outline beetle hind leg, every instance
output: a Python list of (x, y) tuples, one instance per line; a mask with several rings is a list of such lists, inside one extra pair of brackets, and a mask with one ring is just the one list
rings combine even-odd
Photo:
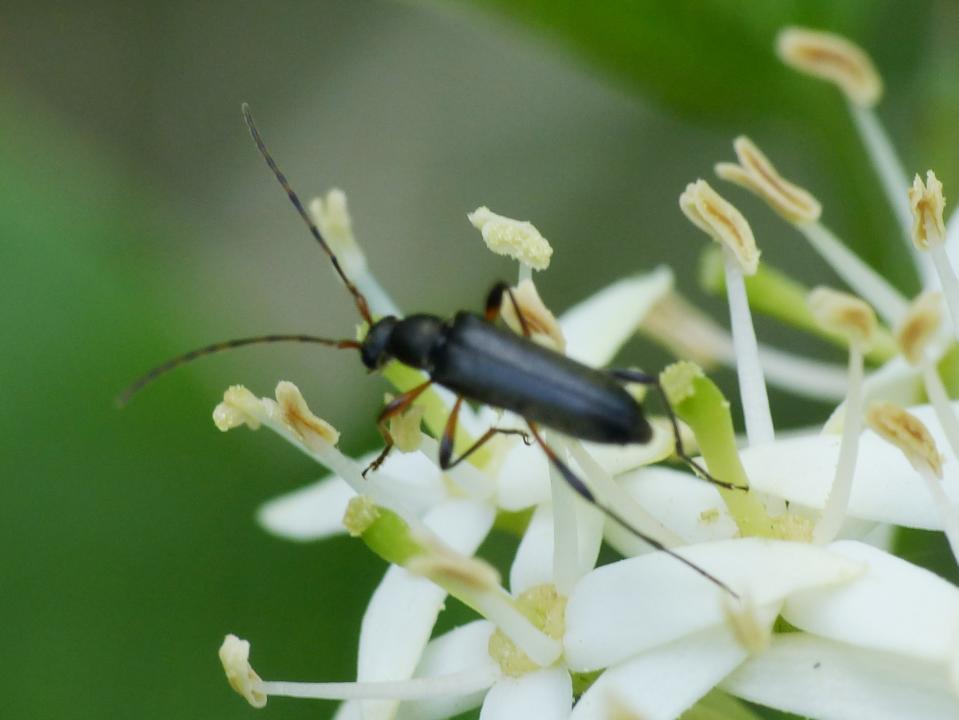
[(455, 434), (460, 409), (464, 399), (463, 396), (459, 396), (456, 401), (448, 418), (439, 446), (439, 464), (442, 470), (453, 469), (497, 435), (518, 435), (522, 437), (525, 444), (530, 445), (532, 441), (524, 430), (512, 429), (490, 428), (457, 458), (452, 458)]
[(726, 489), (739, 490), (745, 490), (741, 486), (720, 480), (711, 475), (701, 464), (686, 452), (681, 437), (678, 420), (658, 377), (640, 371), (628, 369), (610, 369), (609, 374), (621, 381), (654, 387), (658, 393), (665, 408), (674, 436), (675, 453), (698, 477), (710, 483)]

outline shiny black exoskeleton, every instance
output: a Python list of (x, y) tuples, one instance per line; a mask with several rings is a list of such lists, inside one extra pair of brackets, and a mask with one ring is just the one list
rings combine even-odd
[(360, 351), (363, 364), (374, 371), (393, 359), (427, 372), (433, 381), (468, 399), (508, 410), (570, 436), (598, 443), (620, 444), (647, 443), (653, 433), (638, 402), (608, 373), (588, 367), (562, 354), (552, 351), (470, 312), (458, 312), (450, 321), (422, 313), (402, 318), (386, 317), (376, 322), (370, 329)]

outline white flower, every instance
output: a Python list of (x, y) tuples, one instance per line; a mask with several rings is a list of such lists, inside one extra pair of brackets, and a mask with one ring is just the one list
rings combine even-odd
[[(553, 434), (550, 441), (611, 513), (586, 503), (566, 485), (538, 448), (502, 444), (476, 465), (464, 464), (446, 476), (435, 466), (437, 442), (424, 433), (419, 450), (390, 458), (380, 472), (363, 481), (359, 463), (338, 453), (336, 430), (310, 412), (292, 384), (280, 384), (275, 403), (233, 387), (215, 413), (218, 427), (269, 426), (328, 467), (334, 476), (263, 507), (260, 521), (273, 532), (301, 541), (339, 532), (345, 506), (353, 502), (349, 529), (393, 564), (375, 593), (362, 623), (356, 683), (290, 683), (261, 680), (248, 664), (249, 645), (229, 635), (220, 654), (231, 685), (258, 707), (272, 694), (344, 699), (337, 718), (439, 720), (481, 704), (481, 720), (527, 719), (676, 718), (716, 687), (753, 702), (817, 718), (959, 718), (959, 588), (860, 539), (888, 525), (946, 530), (959, 548), (955, 504), (959, 497), (959, 457), (947, 457), (941, 468), (938, 447), (959, 448), (959, 422), (935, 367), (953, 341), (928, 318), (921, 332), (902, 332), (913, 311), (897, 290), (853, 254), (819, 221), (823, 208), (811, 194), (787, 181), (749, 140), (735, 144), (741, 165), (720, 165), (717, 173), (764, 197), (898, 333), (908, 363), (895, 356), (862, 383), (867, 347), (875, 340), (887, 360), (897, 347), (863, 301), (818, 290), (807, 316), (791, 307), (775, 311), (827, 336), (844, 338), (850, 349), (848, 396), (821, 431), (776, 439), (764, 379), (804, 389), (835, 383), (836, 372), (759, 346), (749, 313), (754, 291), (796, 301), (796, 290), (773, 277), (760, 292), (750, 290), (748, 277), (764, 271), (747, 219), (702, 181), (689, 185), (680, 202), (689, 219), (725, 246), (724, 274), (733, 328), (732, 338), (695, 314), (672, 291), (669, 270), (621, 281), (565, 314), (560, 323), (571, 357), (604, 366), (640, 326), (671, 348), (684, 347), (677, 327), (702, 339), (705, 359), (736, 362), (749, 446), (738, 451), (727, 401), (700, 368), (679, 362), (661, 376), (672, 406), (693, 430), (710, 474), (733, 487), (710, 486), (676, 470), (644, 467), (672, 452), (672, 436), (660, 431), (648, 445), (622, 449), (588, 445)], [(901, 221), (906, 201), (893, 192), (902, 171), (872, 111), (882, 85), (864, 54), (845, 40), (794, 29), (782, 35), (779, 52), (789, 64), (840, 85)], [(916, 219), (902, 223), (929, 246), (951, 311), (959, 307), (959, 292), (946, 252), (959, 235), (959, 221), (943, 222), (941, 189), (932, 176), (912, 190)], [(521, 254), (520, 282), (547, 263), (551, 249), (534, 227), (480, 209), (469, 217), (495, 249)], [(473, 556), (500, 511), (533, 509), (511, 568), (508, 593), (489, 564)], [(933, 404), (896, 412), (907, 440), (921, 437), (929, 468), (886, 442), (897, 433), (860, 431), (865, 404), (878, 399), (914, 404), (921, 376)], [(484, 618), (429, 640), (448, 592)], [(344, 201), (333, 195), (313, 211), (348, 243), (353, 241)], [(463, 422), (472, 434), (512, 420), (483, 409)], [(669, 549), (652, 553), (613, 519), (618, 514)], [(628, 559), (594, 568), (604, 538)], [(937, 276), (927, 258), (915, 255), (928, 291)], [(545, 308), (541, 316), (554, 348), (563, 344)], [(364, 261), (353, 266), (376, 289)]]

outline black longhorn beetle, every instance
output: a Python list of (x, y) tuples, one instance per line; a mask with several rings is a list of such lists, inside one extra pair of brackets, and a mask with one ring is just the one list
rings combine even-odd
[[(530, 434), (574, 492), (650, 546), (672, 556), (735, 597), (735, 593), (719, 579), (631, 525), (621, 514), (601, 501), (542, 438), (539, 423), (572, 437), (603, 444), (641, 444), (649, 441), (653, 434), (640, 403), (624, 389), (624, 384), (634, 383), (655, 387), (665, 406), (674, 437), (676, 454), (702, 478), (724, 488), (737, 488), (714, 478), (684, 451), (676, 417), (657, 377), (629, 369), (597, 370), (529, 340), (529, 329), (510, 287), (499, 281), (488, 295), (484, 316), (460, 310), (450, 320), (427, 314), (374, 319), (366, 300), (347, 275), (268, 150), (256, 126), (248, 105), (244, 103), (241, 112), (259, 151), (315, 239), (328, 256), (369, 329), (363, 341), (332, 339), (300, 334), (275, 334), (231, 340), (199, 348), (161, 364), (135, 381), (117, 398), (120, 405), (126, 404), (134, 394), (160, 376), (199, 357), (247, 345), (278, 342), (312, 343), (359, 351), (361, 361), (372, 372), (395, 360), (428, 373), (429, 379), (392, 399), (381, 411), (376, 423), (387, 444), (362, 475), (379, 467), (394, 446), (386, 422), (407, 409), (433, 382), (457, 394), (439, 445), (439, 465), (445, 470), (455, 467), (497, 434), (520, 435), (527, 444), (532, 444), (526, 431), (492, 427), (454, 460), (453, 439), (461, 404), (467, 399), (511, 411), (525, 420)], [(504, 298), (509, 297), (523, 332), (523, 336), (495, 325)]]

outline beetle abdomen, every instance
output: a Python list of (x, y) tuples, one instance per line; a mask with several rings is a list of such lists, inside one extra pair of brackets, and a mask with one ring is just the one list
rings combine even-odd
[(463, 312), (454, 317), (443, 352), (432, 370), (431, 376), (436, 382), (470, 399), (508, 410), (571, 436), (600, 443), (622, 444), (647, 442), (651, 436), (651, 428), (644, 418), (641, 406), (617, 381), (604, 372), (590, 368), (565, 356), (540, 346), (507, 330), (495, 326), (475, 314)]

